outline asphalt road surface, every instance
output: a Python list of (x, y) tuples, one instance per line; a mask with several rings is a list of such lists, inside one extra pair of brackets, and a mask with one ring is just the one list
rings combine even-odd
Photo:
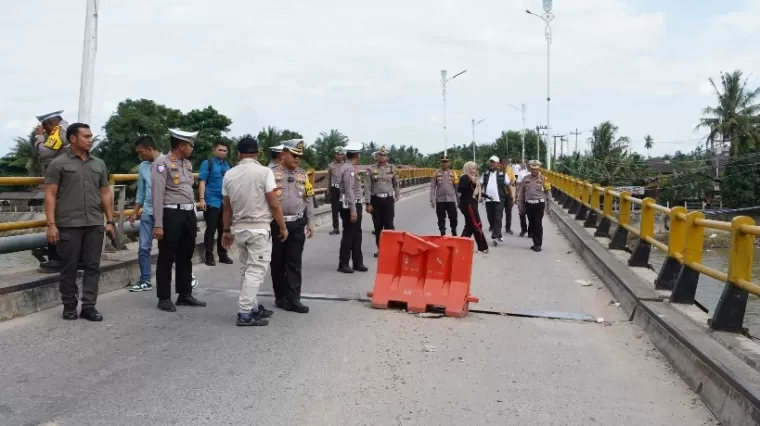
[[(605, 319), (603, 323), (475, 314), (462, 319), (421, 317), (403, 312), (373, 309), (358, 301), (306, 300), (312, 311), (305, 315), (276, 310), (269, 327), (235, 327), (239, 266), (195, 267), (201, 283), (196, 295), (208, 302), (208, 308), (180, 308), (176, 314), (157, 311), (155, 293), (130, 293), (125, 290), (101, 295), (98, 306), (105, 317), (105, 322), (63, 321), (57, 308), (0, 324), (0, 425), (322, 425), (706, 425), (717, 424), (711, 414), (677, 377), (639, 329), (628, 323), (600, 282), (593, 277), (546, 218), (545, 250), (539, 254), (529, 250), (529, 239), (511, 236), (489, 254), (475, 256), (472, 291), (482, 302), (472, 308), (503, 310), (545, 310), (587, 314)], [(304, 292), (356, 296), (372, 289), (376, 263), (370, 219), (364, 221), (364, 251), (370, 272), (348, 275), (336, 273), (339, 236), (328, 235), (329, 226), (320, 227), (304, 253)], [(436, 218), (423, 193), (397, 203), (396, 228), (420, 234), (437, 234)], [(582, 286), (575, 280), (590, 280), (591, 286)], [(271, 307), (271, 297), (260, 301)], [(268, 281), (262, 290), (272, 290)]]

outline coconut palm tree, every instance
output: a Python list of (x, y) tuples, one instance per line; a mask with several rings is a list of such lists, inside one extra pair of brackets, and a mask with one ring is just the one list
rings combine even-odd
[(617, 137), (618, 127), (613, 124), (609, 121), (605, 121), (592, 129), (592, 135), (587, 139), (590, 147), (590, 152), (592, 157), (599, 160), (619, 158), (627, 152), (630, 146), (630, 140), (627, 136)]
[(731, 155), (736, 155), (742, 147), (752, 149), (757, 148), (760, 135), (758, 129), (760, 110), (760, 88), (751, 89), (747, 87), (747, 78), (743, 78), (742, 70), (736, 70), (730, 73), (721, 72), (720, 88), (713, 78), (708, 78), (717, 98), (717, 107), (708, 106), (703, 109), (703, 116), (695, 129), (705, 128), (709, 129), (707, 140), (715, 153), (715, 142), (722, 144), (729, 143)]
[(33, 130), (27, 137), (17, 137), (14, 139), (15, 145), (11, 150), (9, 156), (12, 160), (9, 165), (26, 169), (28, 176), (41, 176), (41, 166), (39, 162), (39, 158), (38, 153), (35, 147), (35, 135)]
[(652, 137), (651, 135), (647, 135), (645, 138), (645, 145), (644, 145), (647, 150), (648, 154), (648, 157), (652, 158), (651, 157), (650, 152), (654, 142)]
[(326, 169), (328, 165), (335, 155), (334, 152), (335, 148), (339, 146), (345, 146), (349, 142), (349, 138), (336, 129), (333, 129), (328, 132), (321, 132), (319, 136), (313, 144), (315, 162), (314, 167), (320, 170)]

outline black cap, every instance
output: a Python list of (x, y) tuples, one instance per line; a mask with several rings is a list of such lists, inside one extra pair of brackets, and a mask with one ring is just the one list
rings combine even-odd
[(259, 152), (259, 148), (257, 140), (251, 137), (246, 137), (242, 139), (237, 143), (237, 152), (244, 154), (254, 154)]

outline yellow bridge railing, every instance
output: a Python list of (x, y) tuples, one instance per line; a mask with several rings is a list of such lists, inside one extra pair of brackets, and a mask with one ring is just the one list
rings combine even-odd
[[(628, 261), (629, 266), (648, 267), (651, 247), (658, 249), (667, 257), (654, 284), (656, 290), (671, 290), (670, 303), (694, 304), (700, 273), (726, 283), (721, 297), (710, 322), (710, 328), (724, 331), (745, 332), (743, 322), (749, 293), (760, 297), (760, 285), (752, 281), (752, 269), (756, 237), (760, 236), (760, 228), (751, 217), (737, 216), (730, 222), (706, 219), (704, 213), (697, 211), (689, 211), (684, 207), (669, 208), (657, 204), (655, 199), (649, 197), (641, 199), (632, 196), (630, 192), (617, 192), (610, 188), (551, 171), (542, 171), (550, 180), (555, 200), (578, 220), (584, 220), (584, 227), (596, 229), (594, 236), (610, 238), (609, 248), (613, 250), (627, 250), (628, 235), (633, 233), (639, 240)], [(724, 272), (708, 267), (702, 263), (705, 229), (724, 231), (730, 234), (728, 270)], [(655, 239), (655, 219), (657, 212), (670, 218), (670, 230), (666, 244)], [(631, 213), (633, 204), (640, 207), (640, 220), (638, 226), (631, 226)], [(610, 234), (611, 224), (617, 224), (614, 233)]]
[[(408, 186), (422, 183), (433, 176), (436, 170), (431, 168), (398, 168), (398, 176), (402, 186)], [(27, 220), (29, 221), (8, 222), (0, 223), (0, 232), (39, 228), (46, 226), (46, 220)], [(0, 177), (0, 186), (34, 186), (44, 184), (44, 177)], [(327, 179), (328, 172), (323, 170), (319, 171), (310, 170), (308, 172), (310, 181), (317, 194), (326, 193), (329, 186)], [(137, 181), (137, 174), (110, 174), (109, 179), (111, 185), (122, 184), (131, 184)], [(358, 165), (360, 177), (363, 177), (364, 171), (371, 166)], [(134, 211), (129, 209), (123, 211), (123, 217), (129, 217)], [(197, 172), (194, 176), (198, 178)]]

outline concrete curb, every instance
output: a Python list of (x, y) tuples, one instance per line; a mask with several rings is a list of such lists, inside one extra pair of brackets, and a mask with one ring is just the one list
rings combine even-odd
[[(31, 269), (9, 279), (18, 282), (9, 286), (0, 288), (0, 322), (23, 316), (46, 309), (60, 306), (60, 294), (58, 290), (59, 274), (44, 274)], [(100, 269), (99, 294), (126, 288), (139, 274), (139, 266), (134, 252), (118, 252), (116, 253), (104, 253)], [(331, 224), (331, 210), (329, 205), (320, 205), (315, 212), (315, 225)], [(205, 250), (203, 246), (203, 226), (198, 234), (193, 262), (197, 264), (205, 262)], [(401, 195), (410, 196), (426, 190), (430, 187), (426, 183), (401, 189)], [(154, 249), (151, 262), (155, 265), (157, 253)], [(81, 290), (81, 271), (79, 271), (77, 281)]]
[(595, 272), (621, 304), (632, 321), (646, 332), (653, 344), (665, 357), (676, 372), (725, 426), (750, 426), (760, 424), (760, 374), (689, 319), (660, 299), (651, 284), (646, 282), (620, 261), (583, 228), (582, 224), (571, 217), (556, 203), (551, 201), (552, 220), (591, 270)]

